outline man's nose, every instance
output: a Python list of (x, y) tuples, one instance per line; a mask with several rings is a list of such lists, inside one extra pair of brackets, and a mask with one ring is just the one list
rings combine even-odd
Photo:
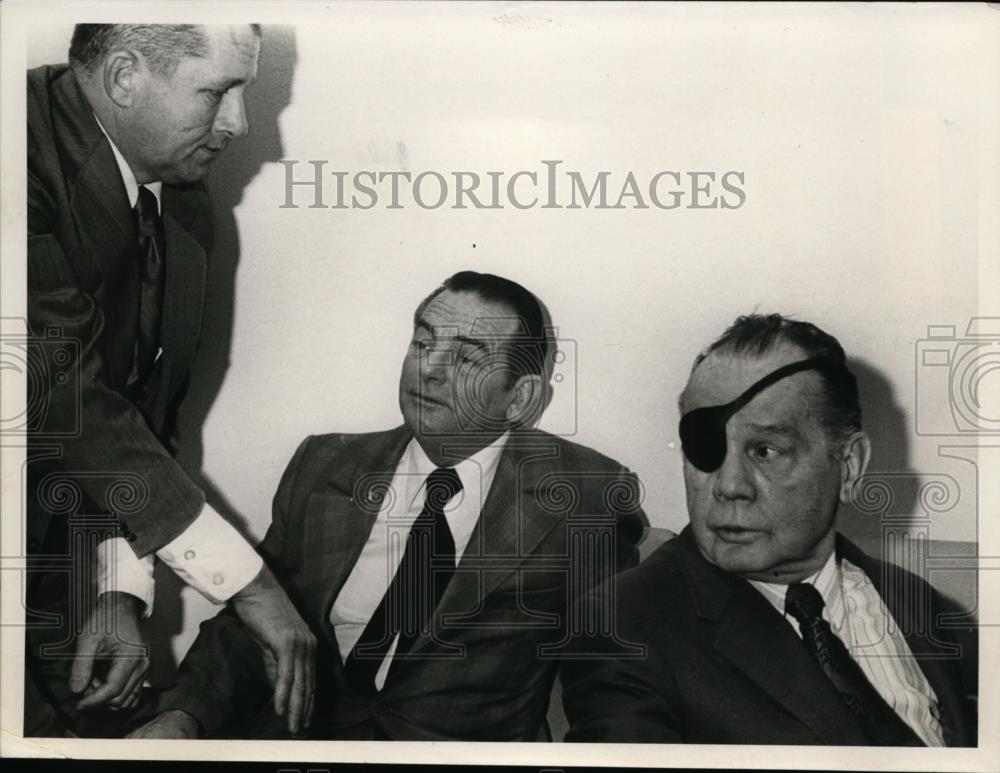
[(213, 129), (218, 134), (224, 134), (233, 139), (240, 138), (248, 134), (249, 126), (246, 115), (244, 96), (242, 90), (233, 89), (227, 92), (223, 97), (218, 111), (215, 118)]
[(454, 358), (453, 352), (445, 347), (436, 348), (431, 346), (425, 353), (421, 366), (421, 376), (426, 381), (446, 382), (453, 366)]
[(755, 489), (747, 467), (747, 460), (736, 448), (730, 447), (722, 464), (715, 474), (715, 480), (713, 484), (713, 495), (718, 501), (751, 500), (755, 497)]

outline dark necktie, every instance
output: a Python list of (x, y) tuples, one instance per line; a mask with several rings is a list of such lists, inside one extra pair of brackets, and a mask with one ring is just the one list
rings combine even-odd
[(425, 504), (409, 533), (401, 562), (380, 603), (345, 663), (345, 672), (350, 682), (360, 690), (369, 691), (375, 689), (375, 677), (397, 634), (399, 638), (393, 660), (406, 654), (419, 635), (428, 628), (431, 617), (455, 571), (455, 543), (443, 511), (444, 507), (463, 487), (455, 470), (438, 468), (429, 475), (425, 487)]
[(165, 271), (163, 225), (155, 196), (146, 186), (139, 186), (139, 194), (135, 209), (139, 244), (140, 303), (139, 312), (139, 327), (136, 348), (136, 381), (141, 387), (149, 376), (160, 344), (160, 332), (162, 313)]
[(836, 636), (829, 623), (820, 616), (824, 605), (823, 597), (813, 585), (805, 583), (794, 583), (787, 588), (785, 610), (798, 621), (803, 641), (845, 703), (862, 725), (871, 744), (890, 746), (924, 746), (923, 742), (883, 699), (866, 677), (858, 663), (854, 661), (843, 642)]

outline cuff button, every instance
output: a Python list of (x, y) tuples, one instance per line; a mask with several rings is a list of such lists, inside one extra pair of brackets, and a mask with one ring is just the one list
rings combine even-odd
[(225, 581), (224, 575), (218, 573), (212, 576), (212, 580), (213, 584), (217, 585), (222, 585)]
[(195, 558), (196, 554), (194, 550), (187, 550), (184, 554), (184, 558), (187, 560), (192, 560)]

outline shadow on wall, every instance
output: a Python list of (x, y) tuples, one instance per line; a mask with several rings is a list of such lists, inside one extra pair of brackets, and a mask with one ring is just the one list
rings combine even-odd
[(872, 454), (867, 473), (857, 489), (854, 506), (843, 507), (840, 517), (840, 529), (851, 539), (875, 555), (879, 556), (884, 527), (888, 524), (908, 529), (922, 482), (920, 476), (910, 469), (910, 433), (905, 414), (895, 397), (893, 386), (882, 372), (864, 360), (850, 359), (848, 365), (857, 378), (861, 401), (863, 427), (872, 440)]
[(949, 630), (961, 650), (960, 664), (968, 693), (973, 698), (978, 695), (977, 572), (960, 569), (941, 571), (941, 559), (953, 558), (970, 560), (978, 553), (976, 543), (932, 539), (932, 522), (939, 517), (960, 512), (959, 505), (963, 498), (962, 487), (953, 476), (945, 472), (915, 472), (910, 465), (911, 443), (915, 430), (896, 400), (892, 385), (880, 371), (866, 362), (854, 360), (849, 363), (858, 380), (862, 403), (863, 425), (872, 439), (873, 451), (868, 471), (856, 489), (853, 505), (842, 508), (840, 529), (868, 553), (894, 565), (905, 567), (933, 585), (943, 597), (941, 627)]
[[(241, 254), (240, 236), (234, 211), (241, 201), (245, 190), (266, 163), (275, 163), (284, 156), (278, 118), (291, 101), (293, 79), (297, 56), (294, 26), (263, 26), (258, 81), (247, 91), (246, 108), (250, 132), (246, 137), (236, 141), (216, 160), (208, 179), (215, 219), (214, 249), (210, 257), (200, 346), (194, 363), (191, 384), (179, 415), (180, 453), (177, 460), (205, 492), (208, 503), (248, 537), (247, 523), (226, 498), (202, 472), (204, 450), (202, 427), (223, 383), (229, 366), (235, 305), (235, 277)], [(157, 571), (156, 613), (147, 631), (152, 660), (149, 677), (155, 685), (169, 684), (177, 670), (169, 640), (183, 631), (184, 617), (180, 594), (183, 584), (171, 571)]]

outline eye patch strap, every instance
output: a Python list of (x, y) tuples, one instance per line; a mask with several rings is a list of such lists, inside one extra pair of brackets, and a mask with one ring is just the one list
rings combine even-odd
[(720, 467), (726, 456), (726, 443), (725, 426), (729, 419), (763, 390), (789, 375), (809, 369), (828, 371), (837, 368), (827, 357), (815, 357), (783, 366), (768, 374), (753, 384), (731, 402), (717, 406), (708, 406), (687, 412), (681, 419), (679, 430), (683, 452), (695, 467), (705, 472), (712, 472)]

